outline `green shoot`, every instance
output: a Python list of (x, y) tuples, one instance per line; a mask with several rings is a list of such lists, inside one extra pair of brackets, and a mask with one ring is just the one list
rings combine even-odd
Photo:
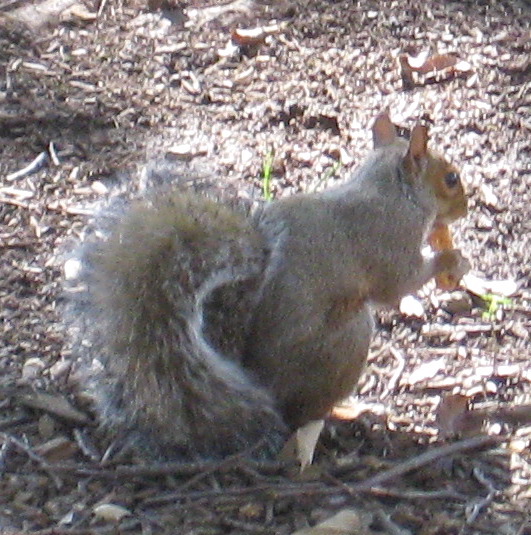
[(512, 304), (512, 300), (508, 298), (493, 294), (484, 294), (479, 297), (486, 303), (485, 310), (482, 315), (482, 319), (490, 321), (495, 319), (498, 310), (503, 306)]
[(273, 197), (271, 189), (271, 181), (273, 170), (273, 166), (275, 154), (274, 147), (267, 152), (267, 153), (264, 159), (262, 173), (262, 183), (263, 195), (266, 201), (271, 201)]

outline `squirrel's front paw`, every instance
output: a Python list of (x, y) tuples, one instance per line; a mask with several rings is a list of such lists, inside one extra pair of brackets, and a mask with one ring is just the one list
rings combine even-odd
[(436, 279), (437, 287), (444, 290), (453, 290), (458, 286), (460, 279), (470, 270), (471, 265), (468, 259), (464, 257), (460, 251), (456, 249), (452, 249), (439, 252), (436, 258), (437, 265), (436, 274)]

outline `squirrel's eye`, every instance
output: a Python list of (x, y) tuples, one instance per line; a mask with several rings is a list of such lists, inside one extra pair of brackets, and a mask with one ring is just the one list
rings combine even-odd
[(446, 174), (445, 179), (446, 184), (448, 188), (452, 188), (456, 187), (459, 182), (459, 177), (458, 173), (454, 172), (449, 172), (451, 173)]

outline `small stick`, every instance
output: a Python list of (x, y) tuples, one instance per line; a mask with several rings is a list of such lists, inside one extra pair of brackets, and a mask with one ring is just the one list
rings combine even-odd
[(391, 378), (388, 382), (387, 386), (384, 390), (380, 396), (380, 400), (384, 399), (394, 391), (404, 371), (406, 363), (404, 358), (400, 351), (391, 346), (390, 345), (389, 351), (398, 364)]
[(60, 161), (57, 154), (53, 141), (50, 141), (48, 148), (48, 152), (52, 161), (55, 166), (59, 166), (60, 165)]
[(100, 18), (106, 6), (107, 2), (107, 0), (101, 0), (98, 10), (97, 14), (98, 18)]
[(370, 493), (375, 496), (396, 498), (408, 500), (424, 500), (428, 499), (433, 500), (449, 499), (451, 500), (466, 501), (469, 497), (452, 489), (445, 489), (430, 491), (414, 490), (410, 490), (402, 488), (396, 489), (391, 489), (380, 487), (375, 487), (371, 489)]
[[(143, 465), (120, 465), (113, 467), (101, 468), (88, 465), (75, 466), (62, 464), (56, 464), (50, 465), (50, 468), (59, 474), (83, 476), (102, 479), (117, 479), (141, 477), (158, 477), (167, 475), (184, 476), (194, 476), (202, 473), (206, 471), (211, 471), (220, 467), (220, 461), (200, 461), (191, 463), (175, 462), (169, 462), (157, 464)], [(250, 461), (246, 460), (245, 463), (257, 469), (257, 470), (276, 474), (290, 466), (290, 463), (274, 461)]]
[(8, 182), (17, 180), (18, 179), (24, 177), (37, 171), (42, 167), (48, 158), (48, 154), (43, 151), (28, 165), (20, 170), (13, 173), (9, 174), (5, 177)]
[(375, 516), (385, 529), (385, 532), (391, 535), (412, 535), (412, 531), (400, 527), (395, 523), (391, 519), (390, 515), (381, 510), (376, 510)]
[(11, 435), (4, 433), (0, 433), (0, 438), (3, 438), (4, 441), (12, 444), (22, 451), (32, 460), (38, 463), (44, 472), (45, 471), (53, 482), (57, 490), (60, 490), (62, 486), (62, 482), (53, 472), (49, 463), (41, 456), (35, 453), (30, 447)]
[(476, 478), (484, 487), (488, 489), (488, 493), (486, 497), (474, 503), (467, 508), (466, 513), (467, 511), (466, 525), (469, 526), (476, 520), (482, 510), (492, 502), (497, 493), (496, 489), (493, 485), (485, 476), (478, 467), (474, 467), (473, 473)]
[(12, 199), (4, 197), (0, 197), (0, 203), (14, 206), (25, 209), (30, 209), (30, 205), (28, 203), (24, 203), (15, 199)]
[(508, 438), (503, 436), (477, 436), (458, 441), (454, 443), (435, 448), (408, 460), (388, 470), (382, 472), (362, 482), (350, 486), (350, 491), (355, 494), (360, 492), (369, 491), (373, 488), (407, 473), (413, 470), (434, 462), (439, 459), (453, 455), (457, 453), (497, 444), (508, 440)]

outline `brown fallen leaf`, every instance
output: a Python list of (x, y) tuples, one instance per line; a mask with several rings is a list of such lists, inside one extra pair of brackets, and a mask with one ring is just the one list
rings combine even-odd
[(65, 10), (61, 14), (59, 19), (63, 22), (73, 22), (77, 21), (86, 23), (95, 21), (98, 17), (97, 13), (90, 11), (85, 5), (80, 3), (76, 3)]
[(420, 318), (424, 317), (425, 312), (424, 307), (421, 301), (412, 295), (407, 295), (401, 299), (399, 305), (399, 309), (402, 314), (408, 317), (415, 317)]
[(412, 73), (423, 75), (438, 73), (442, 72), (447, 75), (464, 74), (469, 73), (472, 69), (471, 65), (467, 61), (459, 59), (455, 54), (434, 54), (430, 56), (428, 52), (424, 52), (415, 57), (411, 57), (404, 53), (398, 57), (403, 82), (406, 87), (412, 87), (416, 84)]
[(407, 379), (407, 384), (411, 385), (411, 386), (424, 381), (432, 379), (440, 372), (444, 371), (447, 365), (446, 358), (442, 356), (441, 358), (432, 360), (421, 364), (412, 371)]
[(73, 422), (77, 424), (85, 424), (89, 422), (89, 418), (83, 413), (75, 408), (62, 396), (39, 392), (33, 392), (29, 394), (23, 394), (16, 396), (17, 401), (21, 404), (31, 408), (45, 411), (59, 417)]
[(267, 36), (279, 33), (282, 31), (282, 25), (277, 24), (267, 26), (263, 26), (250, 29), (234, 29), (231, 33), (232, 42), (239, 46), (257, 46), (263, 44)]
[(131, 512), (129, 510), (122, 506), (110, 503), (104, 503), (98, 505), (94, 507), (93, 512), (96, 518), (103, 520), (103, 521), (116, 523), (125, 517), (131, 515)]
[(267, 34), (263, 32), (262, 28), (256, 28), (248, 30), (240, 29), (236, 29), (231, 32), (232, 42), (240, 46), (255, 46), (260, 45), (264, 43), (267, 36)]
[(42, 0), (42, 1), (25, 5), (10, 12), (11, 17), (25, 24), (35, 32), (42, 30), (48, 26), (53, 27), (58, 25), (60, 21), (60, 15), (78, 1), (76, 0)]
[(364, 514), (352, 509), (344, 509), (328, 519), (320, 523), (313, 527), (305, 528), (292, 533), (292, 535), (369, 535), (374, 532), (370, 527), (372, 520), (372, 515)]
[(471, 424), (477, 423), (469, 421), (470, 412), (468, 408), (469, 400), (467, 396), (460, 394), (451, 394), (442, 397), (436, 412), (436, 422), (441, 438), (447, 438), (455, 436), (468, 435), (467, 431), (471, 431), (473, 435), (478, 434), (481, 428), (483, 422), (481, 418), (479, 428), (470, 428)]
[(510, 297), (515, 295), (518, 291), (520, 286), (518, 282), (509, 279), (501, 280), (490, 280), (484, 279), (469, 273), (463, 277), (463, 286), (470, 292), (476, 295), (493, 294), (505, 297)]
[(35, 452), (50, 462), (58, 462), (71, 459), (78, 450), (76, 443), (64, 437), (56, 437), (36, 447)]
[(296, 459), (300, 465), (301, 473), (306, 467), (312, 463), (316, 445), (324, 425), (324, 420), (316, 420), (310, 422), (296, 430), (286, 443), (283, 448), (279, 456), (280, 459), (287, 460)]

